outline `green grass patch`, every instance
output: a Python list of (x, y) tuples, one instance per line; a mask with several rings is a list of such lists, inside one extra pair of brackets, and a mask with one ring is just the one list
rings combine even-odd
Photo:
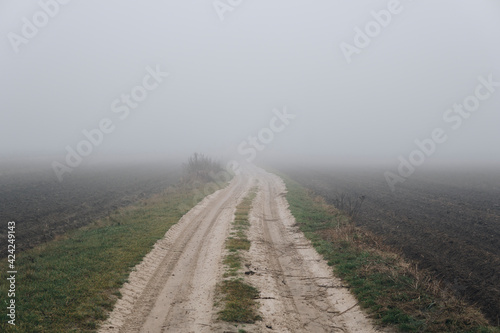
[(256, 321), (261, 319), (259, 315), (257, 315), (255, 310), (256, 304), (255, 299), (259, 297), (259, 293), (257, 289), (245, 283), (240, 279), (224, 280), (220, 286), (220, 291), (224, 296), (222, 300), (225, 304), (224, 309), (219, 312), (219, 319), (229, 322), (244, 323), (253, 323)]
[(240, 254), (232, 252), (234, 253), (230, 253), (224, 258), (223, 262), (227, 267), (225, 274), (225, 277), (232, 276), (236, 276), (238, 271), (242, 268)]
[(389, 248), (385, 246), (381, 240), (372, 234), (355, 226), (346, 215), (329, 205), (322, 199), (285, 176), (281, 175), (287, 185), (287, 199), (290, 205), (290, 209), (300, 228), (311, 241), (316, 250), (333, 266), (335, 273), (351, 286), (351, 290), (358, 299), (360, 303), (380, 325), (393, 327), (403, 332), (500, 332), (498, 328), (488, 326), (484, 316), (475, 308), (456, 298), (439, 285), (427, 272), (417, 269), (415, 265), (406, 262)]
[[(229, 251), (233, 251), (244, 250), (248, 251), (250, 247), (250, 242), (248, 239), (244, 238), (232, 238), (227, 240), (226, 247)], [(236, 235), (241, 235), (244, 237), (244, 233), (239, 233)]]
[[(191, 207), (195, 205), (193, 194), (195, 190), (182, 187), (172, 188), (163, 193), (142, 201), (132, 206), (120, 209), (109, 216), (59, 238), (22, 253), (16, 254), (16, 267), (18, 272), (16, 283), (16, 327), (9, 325), (5, 313), (0, 316), (0, 332), (94, 332), (100, 321), (105, 319), (119, 296), (119, 289), (127, 279), (131, 270), (151, 250), (153, 245)], [(8, 287), (6, 283), (6, 258), (0, 265), (2, 276), (0, 284), (0, 304), (5, 308)]]
[(251, 207), (256, 194), (256, 188), (252, 188), (249, 193), (236, 208), (235, 218), (233, 222), (231, 237), (226, 240), (226, 248), (229, 252), (225, 257), (223, 262), (226, 266), (226, 271), (224, 275), (225, 280), (217, 286), (217, 294), (222, 304), (222, 309), (218, 314), (218, 318), (224, 321), (238, 323), (252, 323), (261, 319), (257, 312), (257, 304), (255, 300), (259, 295), (258, 290), (252, 286), (244, 282), (242, 273), (240, 271), (243, 265), (241, 251), (249, 251), (251, 243), (247, 238), (246, 231), (250, 226), (248, 218)]

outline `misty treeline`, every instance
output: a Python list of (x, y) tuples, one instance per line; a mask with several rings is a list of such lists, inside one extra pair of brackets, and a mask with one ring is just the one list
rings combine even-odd
[(189, 157), (187, 163), (183, 163), (183, 182), (209, 182), (214, 180), (214, 176), (224, 170), (223, 169), (221, 163), (201, 153), (195, 153)]

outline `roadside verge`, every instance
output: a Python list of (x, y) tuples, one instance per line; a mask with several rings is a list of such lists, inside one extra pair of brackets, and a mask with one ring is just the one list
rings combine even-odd
[(312, 243), (315, 248), (333, 268), (335, 273), (348, 285), (350, 290), (356, 297), (363, 308), (382, 326), (392, 327), (404, 332), (500, 332), (497, 328), (487, 326), (487, 321), (478, 309), (467, 304), (442, 288), (440, 281), (427, 272), (420, 269), (412, 263), (404, 260), (397, 252), (384, 244), (380, 238), (356, 226), (346, 215), (291, 179), (281, 175), (286, 183), (288, 192), (286, 196), (293, 214), (300, 229)]

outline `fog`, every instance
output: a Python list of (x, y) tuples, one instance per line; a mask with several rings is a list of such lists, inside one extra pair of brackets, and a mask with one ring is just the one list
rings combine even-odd
[(500, 163), (500, 19), (500, 3), (494, 0), (442, 1), (299, 1), (293, 0), (261, 1), (110, 1), (28, 1), (2, 0), (0, 4), (1, 57), (0, 74), (0, 158), (5, 161), (16, 159), (45, 159), (49, 168), (54, 160), (67, 167), (69, 150), (80, 156), (71, 160), (74, 165), (89, 165), (103, 159), (121, 161), (143, 159), (183, 159), (197, 150), (223, 160), (233, 159), (255, 162), (269, 160), (371, 163), (382, 160), (397, 167), (400, 155), (407, 160), (419, 148), (427, 164), (474, 162), (489, 165)]

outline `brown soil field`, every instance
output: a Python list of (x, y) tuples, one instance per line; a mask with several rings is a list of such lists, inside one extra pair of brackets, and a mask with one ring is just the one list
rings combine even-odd
[[(51, 170), (21, 169), (4, 171), (0, 176), (0, 220), (3, 227), (0, 230), (0, 237), (2, 244), (6, 244), (7, 226), (8, 221), (16, 221), (16, 251), (29, 248), (52, 239), (56, 236), (68, 231), (85, 225), (95, 219), (107, 215), (119, 207), (128, 205), (140, 199), (161, 191), (168, 186), (178, 181), (179, 177), (178, 167), (162, 165), (137, 165), (133, 166), (108, 166), (80, 168), (75, 170), (60, 183)], [(7, 247), (1, 249), (0, 256), (6, 256)]]
[(356, 197), (365, 196), (360, 214), (356, 219), (356, 223), (383, 237), (388, 244), (399, 250), (408, 258), (417, 263), (422, 268), (428, 269), (449, 288), (459, 296), (479, 306), (494, 326), (500, 324), (500, 172), (492, 169), (460, 170), (439, 169), (431, 170), (419, 170), (403, 183), (398, 185), (395, 192), (391, 192), (384, 178), (384, 169), (361, 170), (360, 168), (335, 168), (318, 167), (304, 169), (280, 168), (287, 174), (326, 199), (333, 204), (341, 192)]

